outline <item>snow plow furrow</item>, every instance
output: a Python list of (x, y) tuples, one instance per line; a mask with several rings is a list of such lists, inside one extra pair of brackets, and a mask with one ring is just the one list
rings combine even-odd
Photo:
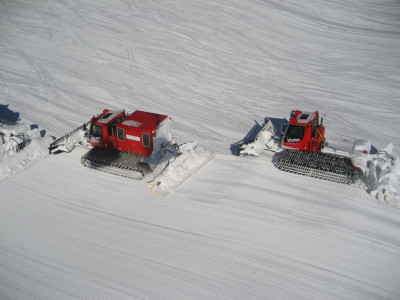
[(353, 166), (350, 159), (346, 157), (342, 157), (323, 153), (306, 152), (297, 150), (284, 150), (275, 164), (277, 168), (281, 169), (283, 171), (308, 176), (334, 182), (346, 184), (352, 184), (356, 183), (358, 179), (358, 175), (357, 171)]
[(89, 152), (82, 156), (81, 161), (82, 165), (111, 174), (123, 177), (139, 180), (145, 179), (151, 171), (148, 165), (142, 162), (141, 161), (142, 156), (125, 152), (110, 149), (100, 148), (92, 148)]

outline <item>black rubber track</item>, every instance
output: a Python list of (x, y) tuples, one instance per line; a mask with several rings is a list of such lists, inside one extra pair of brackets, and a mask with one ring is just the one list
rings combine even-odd
[(150, 167), (145, 163), (141, 162), (142, 156), (126, 152), (119, 151), (110, 149), (100, 148), (95, 147), (82, 156), (81, 163), (85, 166), (106, 172), (112, 174), (139, 180), (144, 178), (147, 174), (151, 172)]
[(278, 159), (275, 163), (276, 166), (283, 171), (313, 177), (344, 184), (355, 184), (359, 178), (358, 170), (353, 166), (350, 158), (336, 155), (318, 152), (308, 152), (296, 150), (284, 150)]

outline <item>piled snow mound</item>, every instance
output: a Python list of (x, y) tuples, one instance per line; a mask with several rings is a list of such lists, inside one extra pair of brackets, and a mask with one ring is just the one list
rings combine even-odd
[(393, 156), (393, 144), (390, 144), (376, 154), (369, 155), (366, 163), (365, 180), (369, 193), (377, 199), (396, 206), (400, 207), (400, 167), (398, 157)]
[(0, 182), (19, 173), (21, 171), (29, 167), (37, 161), (42, 159), (48, 155), (48, 145), (53, 140), (49, 137), (42, 137), (41, 131), (37, 128), (31, 129), (31, 126), (24, 124), (17, 124), (15, 125), (3, 125), (0, 130)]
[(179, 147), (180, 153), (174, 160), (169, 161), (169, 163), (161, 173), (153, 181), (149, 183), (149, 186), (153, 192), (159, 195), (167, 196), (178, 188), (184, 182), (215, 157), (215, 153), (209, 150), (206, 150), (201, 147), (197, 146), (197, 142), (192, 142), (190, 143), (184, 144)]

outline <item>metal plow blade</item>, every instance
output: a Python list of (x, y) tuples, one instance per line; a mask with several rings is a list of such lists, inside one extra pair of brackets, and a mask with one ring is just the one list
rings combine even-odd
[(258, 156), (263, 149), (276, 150), (275, 137), (275, 130), (273, 125), (269, 119), (265, 117), (265, 121), (261, 128), (255, 137), (239, 145), (239, 156), (247, 156), (249, 155), (254, 156)]
[(276, 167), (283, 171), (303, 175), (339, 183), (348, 184), (355, 184), (359, 179), (359, 175), (357, 171), (353, 166), (350, 158), (334, 155), (322, 153), (308, 152), (296, 150), (284, 150), (278, 159), (275, 163)]
[(76, 146), (74, 145), (80, 144), (87, 141), (87, 129), (91, 122), (87, 122), (69, 133), (51, 143), (49, 147), (49, 154), (56, 154), (62, 152), (70, 152)]

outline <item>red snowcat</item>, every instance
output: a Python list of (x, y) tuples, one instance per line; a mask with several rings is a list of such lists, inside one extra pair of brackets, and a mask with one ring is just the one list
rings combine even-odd
[(159, 153), (162, 148), (168, 147), (170, 152), (177, 156), (178, 150), (171, 142), (170, 126), (171, 118), (165, 115), (141, 111), (136, 111), (128, 116), (124, 110), (116, 111), (105, 109), (102, 113), (95, 117), (89, 122), (51, 144), (49, 148), (50, 153), (56, 153), (62, 151), (69, 152), (72, 147), (77, 143), (88, 142), (92, 148), (80, 159), (83, 165), (113, 174), (136, 179), (141, 179), (152, 171), (152, 166), (155, 162), (155, 154)]
[(368, 153), (371, 147), (368, 141), (343, 137), (337, 141), (326, 141), (325, 136), (325, 128), (323, 124), (323, 118), (320, 118), (318, 111), (310, 112), (305, 112), (298, 110), (293, 110), (290, 115), (289, 123), (282, 125), (280, 137), (278, 139), (274, 127), (267, 117), (261, 130), (254, 139), (240, 144), (239, 149), (239, 155), (243, 156), (248, 155), (258, 156), (261, 150), (264, 149), (280, 152), (278, 157), (274, 162), (277, 167), (284, 171), (300, 174), (346, 184), (353, 184), (359, 179), (359, 175), (358, 169), (363, 169), (363, 154)]

